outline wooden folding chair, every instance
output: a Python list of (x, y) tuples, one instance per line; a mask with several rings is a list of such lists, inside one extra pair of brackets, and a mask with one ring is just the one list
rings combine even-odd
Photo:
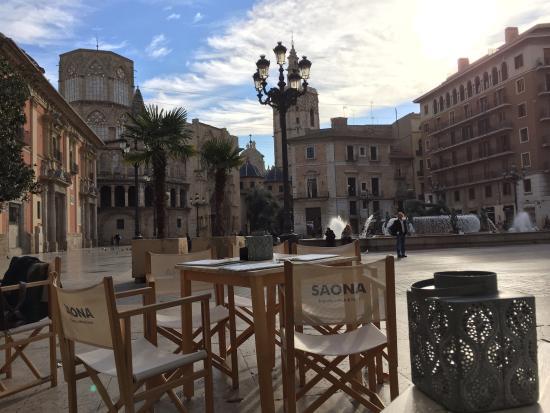
[(297, 243), (293, 244), (294, 255), (295, 254), (301, 255), (306, 254), (334, 254), (342, 256), (356, 257), (358, 259), (354, 262), (361, 263), (361, 254), (359, 240), (354, 240), (353, 242), (339, 246), (331, 247), (322, 246), (304, 245)]
[[(28, 290), (41, 288), (42, 302), (46, 301), (48, 306), (48, 317), (11, 329), (0, 332), (0, 339), (4, 339), (0, 344), (0, 349), (5, 355), (4, 363), (0, 368), (0, 374), (5, 374), (6, 379), (13, 379), (13, 365), (17, 359), (21, 359), (34, 376), (34, 380), (11, 388), (4, 382), (0, 381), (0, 399), (47, 382), (53, 387), (57, 386), (56, 343), (54, 324), (52, 313), (51, 288), (54, 274), (60, 274), (61, 268), (61, 259), (57, 256), (52, 263), (35, 263), (29, 270), (48, 274), (46, 280), (26, 283), (24, 288)], [(24, 352), (29, 345), (40, 340), (49, 340), (49, 374), (42, 374), (38, 368)], [(0, 287), (2, 293), (17, 291), (22, 288), (20, 284)]]
[[(212, 373), (211, 368), (209, 327), (210, 323), (209, 301), (210, 294), (194, 295), (163, 303), (151, 304), (154, 300), (153, 291), (150, 287), (115, 294), (112, 277), (105, 277), (102, 282), (87, 288), (71, 290), (60, 288), (56, 279), (53, 283), (57, 324), (65, 378), (68, 385), (69, 413), (77, 413), (76, 381), (89, 376), (110, 412), (117, 412), (122, 408), (131, 413), (136, 412), (135, 403), (144, 402), (136, 411), (141, 412), (151, 411), (154, 403), (166, 393), (180, 413), (187, 411), (173, 389), (200, 378), (205, 380), (205, 411), (213, 412)], [(200, 303), (203, 334), (202, 346), (190, 354), (175, 354), (163, 351), (156, 347), (155, 312), (179, 305), (183, 314), (187, 307), (196, 302)], [(118, 311), (115, 299), (143, 295), (144, 306), (124, 311)], [(113, 402), (98, 374), (105, 374), (118, 379), (119, 401)], [(132, 316), (143, 316), (144, 336), (132, 341), (131, 334), (131, 320)], [(75, 353), (75, 343), (91, 344), (96, 349)], [(203, 361), (203, 368), (195, 371), (187, 369), (199, 361)], [(77, 373), (77, 366), (82, 366), (84, 370)]]
[[(150, 253), (151, 273), (146, 275), (147, 286), (153, 288), (157, 303), (170, 298), (179, 297), (181, 289), (180, 272), (175, 268), (175, 264), (212, 258), (212, 250), (207, 250), (184, 254), (158, 254)], [(214, 286), (216, 306), (210, 309), (211, 316), (210, 320), (211, 324), (210, 335), (218, 334), (218, 353), (212, 352), (212, 365), (231, 378), (233, 388), (238, 388), (239, 381), (238, 376), (238, 361), (236, 352), (230, 352), (230, 366), (226, 361), (228, 354), (225, 329), (229, 323), (230, 331), (230, 348), (236, 347), (236, 336), (231, 331), (231, 324), (235, 328), (234, 323), (229, 322), (230, 316), (230, 310), (224, 305), (223, 286)], [(182, 343), (181, 314), (162, 314), (157, 314), (157, 329), (158, 333), (177, 344), (176, 352), (180, 352)], [(200, 317), (193, 317), (193, 338), (197, 345), (201, 345), (202, 329)], [(209, 283), (193, 283), (193, 292), (202, 291), (212, 291), (213, 286)]]
[[(385, 407), (377, 393), (376, 377), (370, 373), (368, 379), (368, 386), (363, 384), (360, 373), (363, 368), (369, 368), (369, 373), (375, 371), (374, 360), (378, 354), (386, 359), (389, 372), (390, 396), (393, 401), (398, 395), (396, 317), (395, 310), (395, 281), (393, 256), (372, 263), (349, 266), (328, 266), (285, 262), (285, 284), (279, 286), (279, 299), (283, 304), (281, 323), (284, 406), (286, 412), (295, 412), (297, 401), (323, 379), (332, 384), (308, 406), (299, 411), (311, 412), (317, 409), (339, 389), (372, 411), (379, 412)], [(295, 365), (297, 359), (314, 373), (300, 390), (296, 391)], [(328, 329), (321, 335), (314, 329), (305, 333), (295, 331), (296, 326), (309, 326), (325, 328), (333, 325), (348, 325), (347, 331), (331, 333)], [(350, 355), (354, 356), (347, 372), (340, 365)], [(372, 323), (385, 321), (385, 334)]]
[(283, 242), (278, 244), (278, 245), (273, 246), (273, 252), (276, 254), (288, 254), (290, 253), (289, 249), (289, 245), (288, 240), (287, 240)]

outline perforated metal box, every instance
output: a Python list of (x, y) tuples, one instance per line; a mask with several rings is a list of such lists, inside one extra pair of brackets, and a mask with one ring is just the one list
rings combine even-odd
[(460, 296), (461, 286), (464, 294), (475, 294), (476, 288), (469, 288), (465, 281), (442, 285), (426, 283), (418, 288), (412, 288), (407, 292), (412, 379), (415, 385), (433, 399), (455, 412), (479, 412), (509, 408), (535, 403), (538, 399), (537, 343), (536, 336), (535, 299), (531, 296), (496, 291), (496, 275), (493, 288), (481, 285), (477, 292), (488, 290), (489, 294)]

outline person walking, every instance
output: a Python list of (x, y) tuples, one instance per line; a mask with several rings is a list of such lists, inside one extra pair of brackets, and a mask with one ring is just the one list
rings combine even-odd
[(351, 224), (347, 224), (343, 230), (341, 235), (341, 239), (342, 245), (347, 244), (352, 242), (352, 229), (350, 225)]
[(327, 247), (334, 247), (335, 245), (335, 239), (336, 237), (334, 231), (329, 227), (327, 227), (325, 234), (326, 243)]
[(398, 258), (402, 258), (407, 257), (405, 250), (405, 239), (408, 232), (408, 222), (406, 217), (402, 211), (398, 212), (396, 220), (392, 224), (390, 228), (390, 233), (396, 236), (396, 250)]

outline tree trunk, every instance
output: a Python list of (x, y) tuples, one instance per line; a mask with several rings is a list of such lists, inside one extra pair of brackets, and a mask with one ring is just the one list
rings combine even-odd
[(165, 211), (166, 197), (165, 193), (166, 167), (167, 163), (165, 154), (162, 152), (154, 156), (153, 161), (153, 173), (155, 196), (155, 204), (157, 232), (157, 238), (161, 239), (165, 238)]
[(227, 178), (227, 174), (225, 169), (218, 169), (215, 174), (215, 218), (213, 232), (213, 236), (225, 236), (223, 209), (225, 194), (225, 187)]

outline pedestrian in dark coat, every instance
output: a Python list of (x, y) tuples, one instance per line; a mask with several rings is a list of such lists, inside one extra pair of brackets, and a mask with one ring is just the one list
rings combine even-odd
[(405, 250), (405, 239), (408, 234), (408, 221), (406, 217), (403, 212), (398, 212), (396, 220), (392, 224), (390, 228), (390, 234), (396, 236), (396, 250), (398, 258), (402, 258), (407, 257)]
[(335, 234), (333, 230), (329, 227), (328, 226), (325, 233), (326, 245), (329, 247), (334, 247), (335, 245)]

